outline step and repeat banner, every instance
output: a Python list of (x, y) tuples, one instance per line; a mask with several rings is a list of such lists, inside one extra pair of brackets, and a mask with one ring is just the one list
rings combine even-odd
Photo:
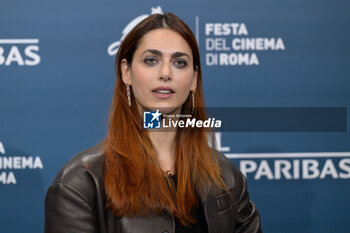
[(350, 232), (350, 136), (349, 132), (350, 84), (350, 3), (344, 0), (334, 1), (274, 1), (212, 0), (146, 1), (85, 1), (1, 0), (0, 5), (0, 232), (9, 233), (43, 232), (44, 214), (44, 201), (46, 190), (62, 166), (75, 154), (100, 142), (106, 134), (108, 112), (115, 82), (114, 59), (121, 41), (133, 25), (150, 14), (168, 12), (174, 12), (191, 27), (199, 43), (201, 54), (205, 99), (211, 113), (221, 115), (231, 126), (215, 132), (217, 148), (235, 163), (247, 177), (251, 199), (255, 202), (261, 214), (263, 232), (272, 233), (343, 233)]

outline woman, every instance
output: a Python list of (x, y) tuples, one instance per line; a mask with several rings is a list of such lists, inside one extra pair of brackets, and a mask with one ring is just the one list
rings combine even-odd
[(108, 134), (104, 142), (77, 155), (62, 169), (47, 192), (45, 207), (45, 232), (118, 232), (123, 233), (186, 232), (215, 233), (238, 232), (260, 232), (260, 217), (254, 205), (250, 202), (246, 187), (246, 182), (241, 172), (225, 157), (209, 147), (207, 131), (200, 128), (172, 128), (166, 131), (148, 130), (143, 129), (142, 116), (144, 111), (154, 111), (158, 109), (164, 114), (178, 116), (177, 114), (189, 115), (200, 120), (206, 120), (203, 100), (201, 71), (199, 50), (194, 35), (186, 24), (172, 13), (151, 15), (136, 26), (124, 39), (119, 49), (116, 60), (117, 80), (110, 115)]

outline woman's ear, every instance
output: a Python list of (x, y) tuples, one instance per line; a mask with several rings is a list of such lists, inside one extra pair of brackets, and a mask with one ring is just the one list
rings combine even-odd
[(130, 86), (132, 85), (131, 76), (131, 72), (130, 67), (126, 59), (123, 59), (121, 63), (122, 81), (123, 79), (124, 84), (126, 84)]

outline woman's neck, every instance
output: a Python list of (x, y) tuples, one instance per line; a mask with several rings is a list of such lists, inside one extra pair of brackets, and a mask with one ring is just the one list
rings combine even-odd
[(175, 142), (176, 132), (174, 129), (173, 131), (161, 132), (157, 131), (149, 132), (149, 136), (152, 143), (157, 153), (160, 166), (163, 171), (170, 171), (173, 175), (175, 172)]

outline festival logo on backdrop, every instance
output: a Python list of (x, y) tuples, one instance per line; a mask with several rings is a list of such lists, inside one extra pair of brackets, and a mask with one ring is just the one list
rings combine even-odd
[(0, 39), (0, 66), (9, 66), (13, 65), (22, 66), (35, 66), (39, 64), (41, 60), (39, 53), (39, 39)]
[[(286, 48), (282, 37), (259, 36), (257, 37), (250, 35), (250, 31), (247, 24), (243, 22), (204, 22), (205, 58), (205, 64), (208, 66), (256, 66), (262, 64), (258, 56), (264, 51), (274, 51), (272, 52), (284, 51)], [(144, 19), (150, 15), (145, 14), (135, 18), (123, 29), (121, 39), (109, 45), (107, 51), (110, 56), (115, 56), (117, 53), (121, 42), (131, 29)], [(196, 23), (194, 32), (199, 43), (200, 42), (199, 33), (199, 17), (196, 15)], [(151, 8), (151, 14), (163, 13), (161, 6), (154, 7)]]
[[(110, 56), (115, 56), (117, 53), (120, 45), (122, 41), (125, 37), (136, 25), (149, 16), (148, 14), (144, 14), (137, 17), (127, 24), (127, 25), (122, 31), (122, 35), (120, 39), (121, 40), (116, 41), (109, 45), (107, 51)], [(151, 10), (151, 14), (163, 14), (163, 11), (161, 7), (159, 6), (155, 7), (152, 7)]]
[(252, 66), (256, 66), (261, 64), (258, 54), (264, 51), (282, 51), (286, 49), (282, 37), (269, 37), (265, 36), (257, 37), (251, 37), (247, 25), (243, 22), (214, 22), (216, 23), (208, 22), (205, 25), (205, 47), (206, 51), (205, 56), (205, 64), (208, 66), (239, 66), (243, 65)]
[(7, 154), (12, 152), (10, 152), (5, 150), (4, 144), (0, 141), (0, 185), (11, 184), (17, 184), (18, 182), (15, 175), (15, 171), (22, 170), (26, 170), (43, 169), (43, 164), (40, 157), (38, 156), (32, 156), (18, 155), (10, 156)]

